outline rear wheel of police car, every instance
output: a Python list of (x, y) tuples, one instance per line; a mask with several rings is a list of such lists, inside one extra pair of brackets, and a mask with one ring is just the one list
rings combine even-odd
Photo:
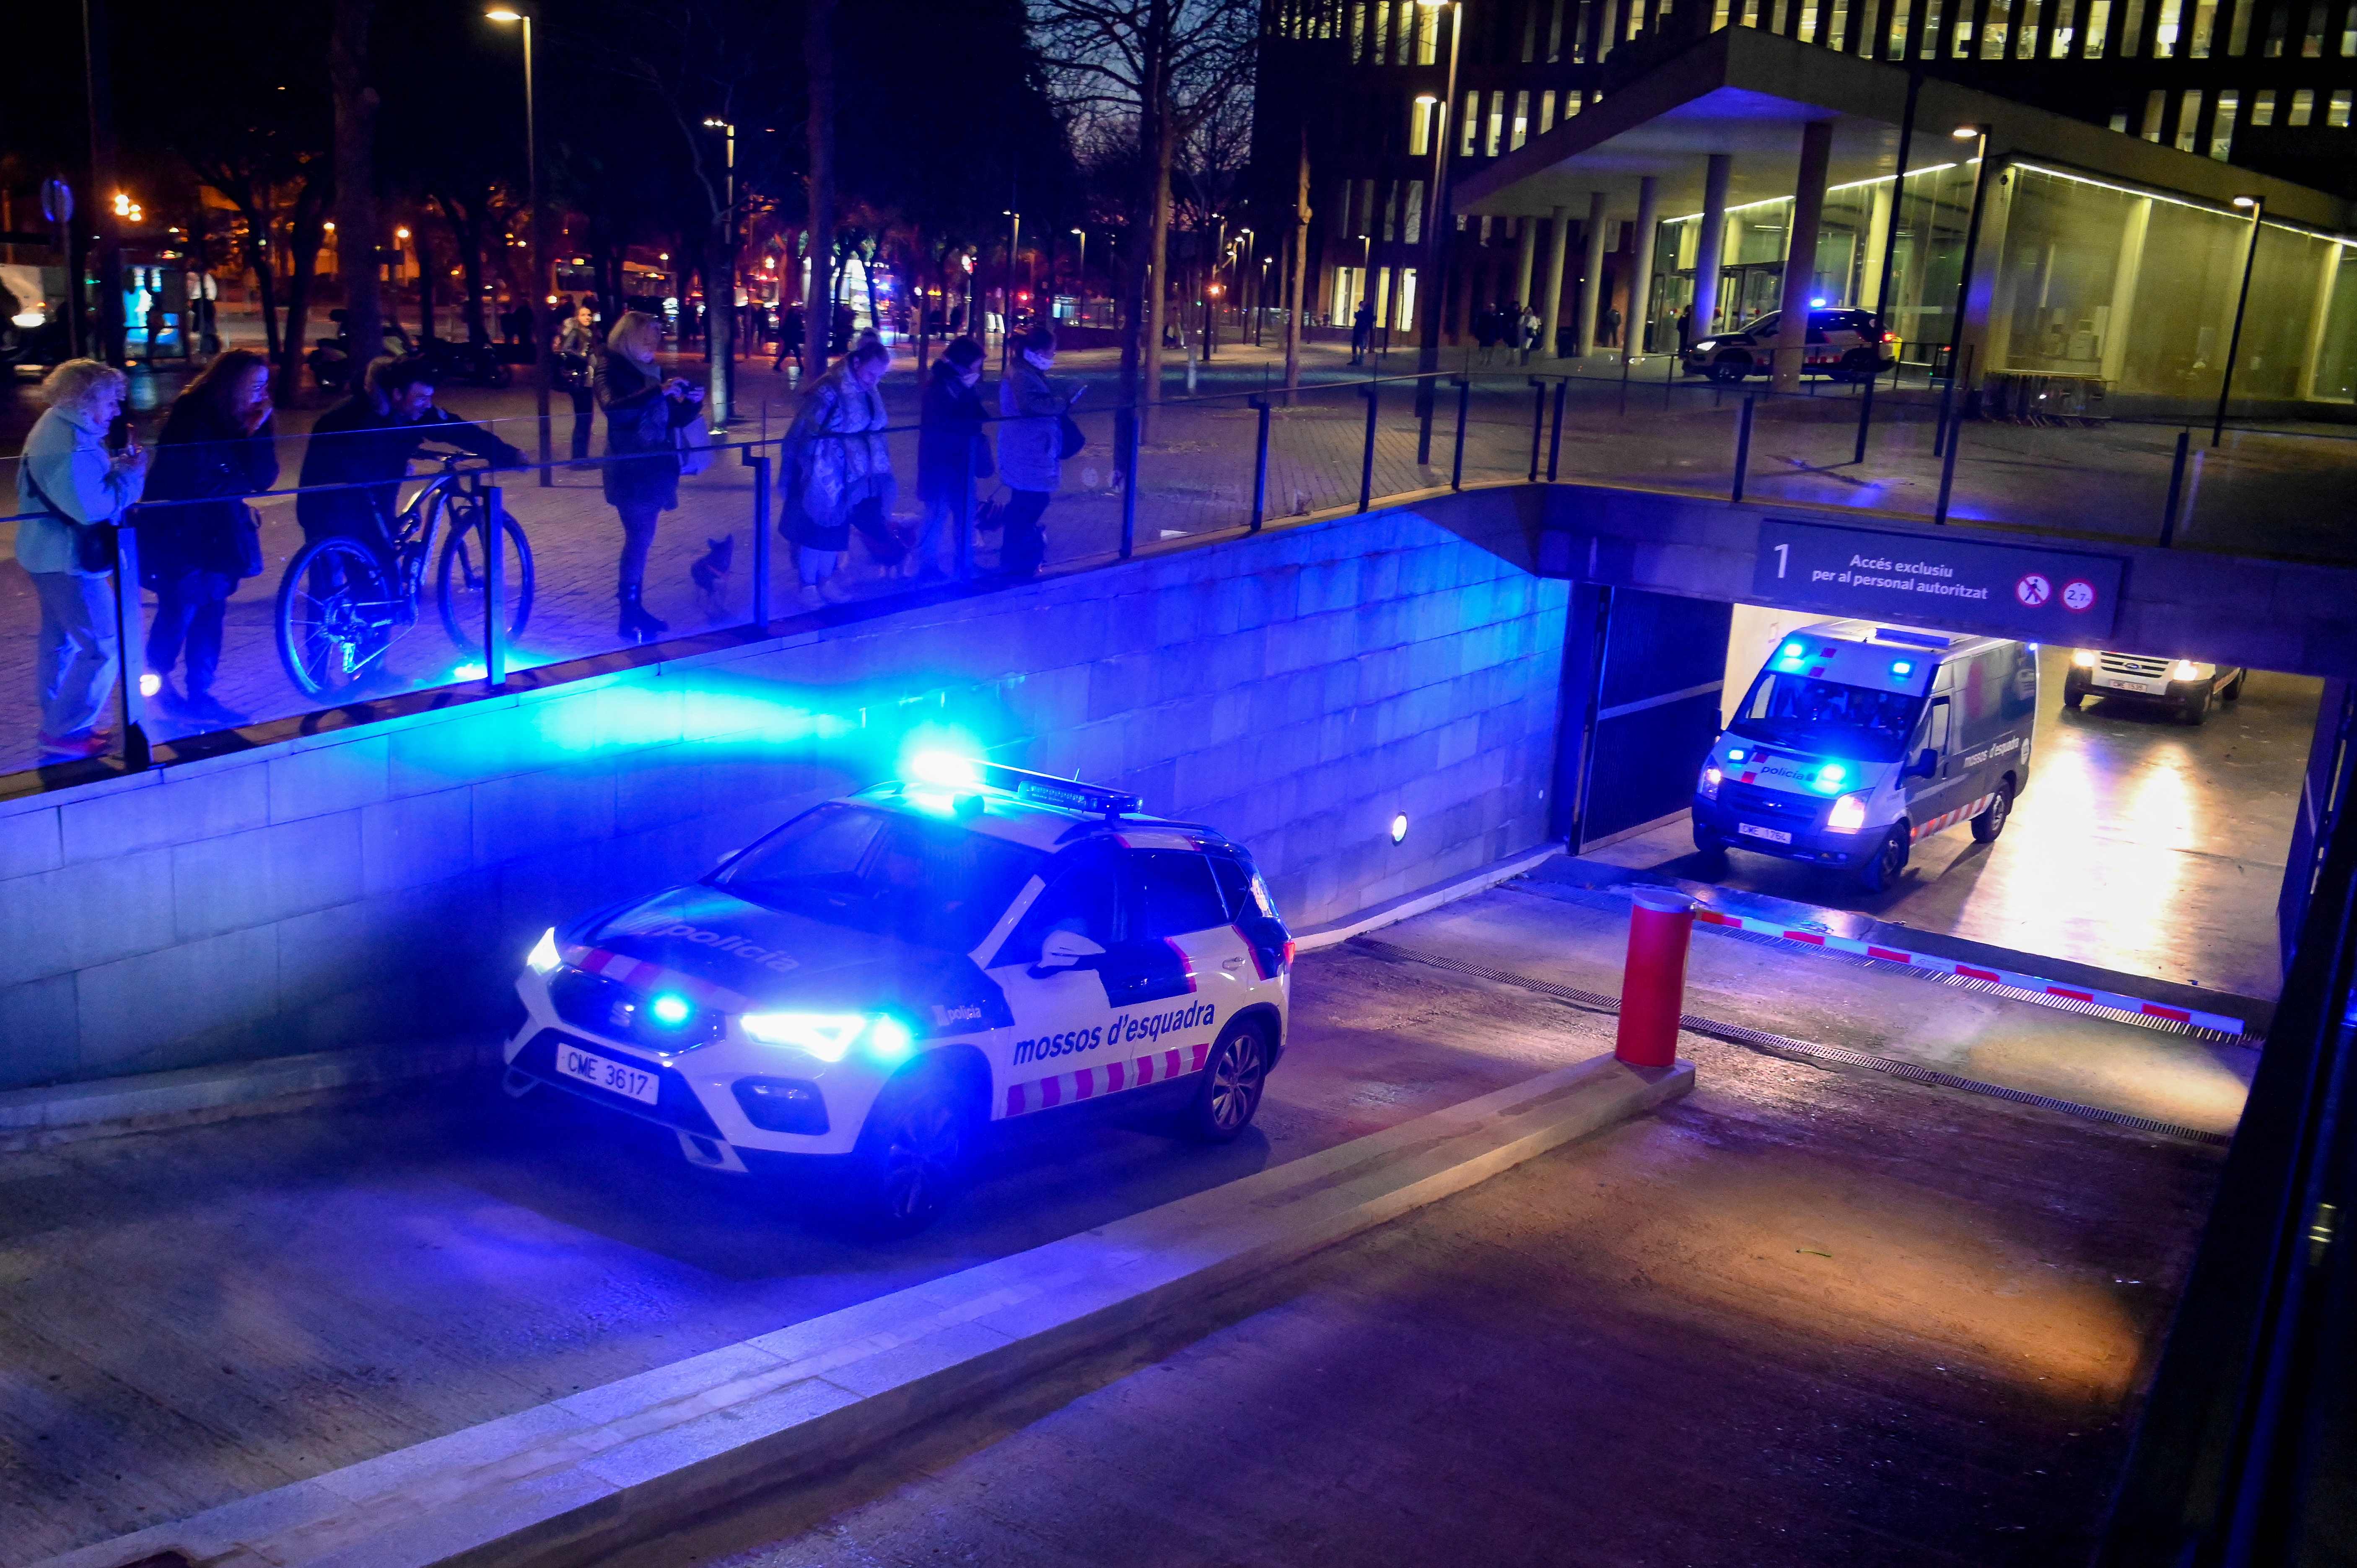
[(1846, 382), (1859, 383), (1874, 379), (1878, 372), (1878, 357), (1866, 348), (1853, 349), (1844, 355), (1839, 362), (1833, 379)]
[(909, 1236), (929, 1226), (963, 1187), (969, 1172), (978, 1121), (972, 1094), (955, 1074), (941, 1066), (922, 1066), (903, 1072), (886, 1085), (870, 1112), (855, 1151), (843, 1197), (847, 1218), (862, 1230), (883, 1236)]
[(1878, 851), (1857, 873), (1858, 882), (1868, 893), (1878, 893), (1888, 890), (1900, 877), (1909, 859), (1910, 839), (1907, 826), (1903, 823), (1893, 828)]
[(1752, 361), (1748, 354), (1737, 352), (1722, 355), (1712, 362), (1709, 368), (1709, 375), (1712, 380), (1725, 383), (1739, 383), (1751, 372)]
[(1971, 834), (1975, 841), (1985, 843), (1993, 843), (2000, 836), (2009, 817), (2015, 789), (2009, 782), (2002, 782), (1986, 808), (1970, 821)]
[(1261, 1100), (1270, 1060), (1270, 1047), (1264, 1025), (1248, 1018), (1232, 1021), (1215, 1042), (1208, 1057), (1201, 1084), (1182, 1117), (1182, 1127), (1189, 1136), (1204, 1143), (1223, 1144), (1237, 1138), (1252, 1122)]

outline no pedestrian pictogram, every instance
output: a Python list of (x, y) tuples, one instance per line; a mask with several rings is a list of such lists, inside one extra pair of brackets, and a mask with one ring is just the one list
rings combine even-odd
[(2023, 606), (2034, 607), (2043, 605), (2051, 595), (2051, 585), (2048, 578), (2039, 573), (2031, 573), (2021, 577), (2016, 585), (2015, 596)]

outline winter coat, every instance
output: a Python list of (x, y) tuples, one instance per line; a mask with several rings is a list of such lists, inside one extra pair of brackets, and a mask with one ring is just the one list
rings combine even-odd
[(1019, 355), (998, 384), (998, 404), (1002, 420), (998, 433), (998, 463), (1001, 478), (1011, 489), (1053, 493), (1059, 489), (1060, 473), (1060, 421), (1069, 401), (1056, 390), (1048, 376)]
[(698, 415), (700, 405), (665, 396), (661, 377), (622, 354), (612, 352), (597, 359), (594, 383), (597, 401), (608, 416), (608, 450), (613, 458), (603, 465), (601, 478), (605, 500), (619, 508), (653, 506), (665, 512), (677, 507), (679, 460), (673, 432)]
[(971, 493), (974, 478), (989, 472), (989, 448), (982, 435), (985, 413), (977, 387), (966, 385), (951, 361), (943, 360), (935, 362), (921, 403), (917, 482), (919, 498), (925, 506), (960, 506)]
[[(74, 409), (54, 405), (41, 414), (24, 441), (17, 478), (16, 560), (27, 573), (61, 573), (82, 576), (104, 575), (82, 570), (77, 564), (74, 525), (116, 521), (141, 496), (145, 475), (136, 467), (118, 463), (104, 444), (105, 431)], [(35, 494), (36, 482), (47, 498), (46, 502)]]
[(144, 499), (150, 502), (223, 498), (202, 504), (145, 509), (137, 513), (140, 580), (151, 588), (177, 582), (192, 572), (216, 573), (236, 580), (253, 574), (247, 543), (253, 525), (242, 498), (270, 489), (279, 472), (273, 422), (267, 419), (253, 435), (220, 412), (210, 399), (182, 399), (175, 403), (160, 433)]
[(845, 550), (853, 510), (865, 501), (875, 500), (882, 516), (888, 519), (898, 492), (884, 430), (889, 422), (880, 391), (859, 383), (847, 360), (838, 363), (816, 382), (803, 403), (785, 442), (789, 484), (782, 521), (789, 535), (799, 544), (816, 550)]
[(361, 486), (299, 494), (296, 502), (297, 516), (307, 539), (341, 535), (382, 542), (397, 512), (399, 486), (420, 446), (428, 441), (453, 446), (482, 456), (500, 468), (522, 465), (524, 455), (481, 426), (459, 420), (437, 408), (429, 408), (425, 418), (413, 424), (378, 407), (371, 395), (362, 392), (326, 413), (315, 424), (299, 473), (299, 486)]

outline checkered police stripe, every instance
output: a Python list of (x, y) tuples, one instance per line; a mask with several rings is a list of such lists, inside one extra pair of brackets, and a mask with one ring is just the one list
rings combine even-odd
[(1985, 795), (1971, 802), (1937, 817), (1913, 826), (1911, 835), (1916, 840), (1933, 834), (1962, 821), (1975, 817), (1986, 809), (1995, 797), (1994, 793)]
[(1007, 1086), (1005, 1116), (1013, 1117), (1162, 1081), (1204, 1069), (1211, 1047), (1210, 1041), (1142, 1056), (1126, 1062), (1114, 1061)]
[(741, 994), (675, 970), (607, 950), (576, 945), (565, 948), (561, 955), (565, 963), (647, 993), (659, 989), (676, 991), (702, 1007), (718, 1012), (739, 1013), (751, 1009), (752, 1002)]
[(1779, 922), (1698, 908), (1695, 916), (1697, 922), (1796, 942), (1825, 950), (1843, 952), (2000, 987), (2028, 999), (2070, 1008), (2095, 1007), (2169, 1025), (2210, 1030), (2237, 1037), (2246, 1035), (2245, 1023), (2240, 1018), (2161, 1004), (2121, 993), (2057, 984), (2044, 979), (1820, 932), (1790, 928)]

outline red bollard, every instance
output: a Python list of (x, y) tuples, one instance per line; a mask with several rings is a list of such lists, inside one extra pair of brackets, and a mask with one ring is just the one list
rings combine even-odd
[(1669, 889), (1641, 888), (1634, 894), (1615, 1054), (1619, 1061), (1641, 1068), (1669, 1068), (1675, 1063), (1689, 940), (1694, 918), (1694, 903), (1687, 896)]

